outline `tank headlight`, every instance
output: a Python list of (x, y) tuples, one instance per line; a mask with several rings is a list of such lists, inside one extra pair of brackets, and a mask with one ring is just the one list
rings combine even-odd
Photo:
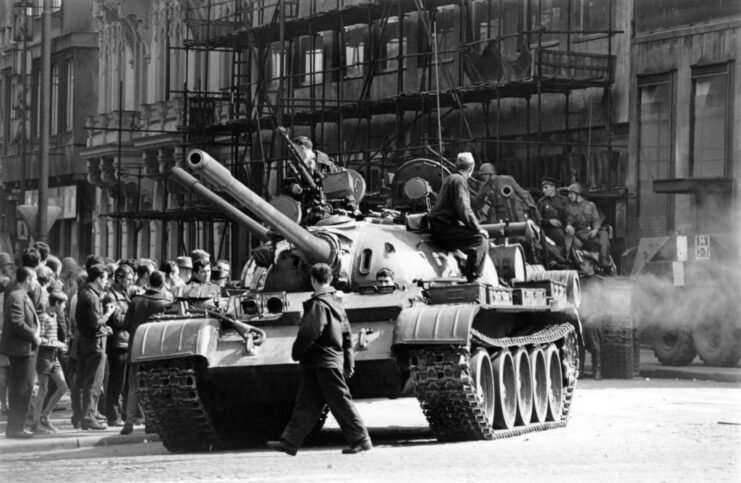
[(265, 307), (268, 313), (275, 314), (282, 313), (285, 307), (285, 301), (283, 297), (279, 296), (269, 296), (265, 301)]
[(260, 311), (260, 305), (259, 301), (255, 298), (249, 297), (250, 298), (245, 298), (241, 300), (240, 305), (241, 303), (242, 312), (247, 315), (257, 315)]

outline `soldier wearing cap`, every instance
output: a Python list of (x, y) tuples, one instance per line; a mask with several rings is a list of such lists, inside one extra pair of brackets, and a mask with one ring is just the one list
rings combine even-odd
[(550, 177), (543, 177), (541, 181), (541, 187), (544, 196), (538, 200), (537, 206), (541, 219), (541, 228), (548, 238), (555, 242), (557, 246), (554, 254), (556, 258), (560, 257), (562, 262), (564, 257), (563, 251), (565, 244), (566, 208), (568, 201), (566, 197), (557, 194), (556, 189), (559, 183), (557, 179)]
[(583, 302), (579, 311), (583, 326), (583, 335), (585, 343), (585, 349), (590, 352), (591, 356), (594, 379), (601, 380), (601, 346), (602, 328), (605, 316), (601, 298), (600, 287), (605, 278), (595, 273), (595, 267), (598, 263), (597, 257), (590, 253), (585, 253), (581, 258), (579, 265), (579, 273), (581, 288), (584, 294), (591, 294), (592, 296), (583, 297)]
[(478, 176), (483, 183), (472, 203), (474, 207), (479, 214), (481, 223), (496, 223), (501, 220), (524, 221), (529, 218), (530, 210), (536, 211), (536, 205), (530, 193), (521, 187), (512, 176), (497, 174), (494, 166), (490, 163), (483, 163), (479, 169)]
[(598, 210), (595, 204), (583, 198), (583, 187), (578, 182), (568, 186), (568, 198), (569, 202), (566, 207), (566, 235), (565, 240), (566, 250), (569, 254), (575, 241), (590, 250), (600, 251), (600, 265), (609, 266), (609, 251), (610, 245), (608, 233), (602, 229), (602, 221)]
[(488, 248), (488, 233), (480, 225), (471, 207), (470, 193), (468, 186), (468, 178), (473, 174), (474, 166), (473, 155), (469, 152), (459, 153), (456, 162), (456, 171), (444, 179), (434, 207), (428, 216), (432, 238), (444, 248), (451, 250), (459, 249), (467, 255), (466, 265), (463, 269), (463, 273), (470, 282), (482, 276), (483, 267)]

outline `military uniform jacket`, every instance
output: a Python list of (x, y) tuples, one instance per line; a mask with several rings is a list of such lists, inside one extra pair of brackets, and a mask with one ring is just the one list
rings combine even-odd
[(471, 207), (470, 191), (465, 177), (460, 172), (455, 172), (444, 179), (438, 196), (435, 205), (428, 218), (431, 224), (446, 225), (461, 225), (466, 227), (475, 232), (481, 231), (481, 227)]
[(585, 233), (593, 229), (599, 229), (601, 226), (601, 219), (597, 208), (595, 204), (587, 200), (583, 200), (579, 202), (569, 202), (566, 207), (566, 220), (567, 224), (572, 226), (577, 234)]
[(542, 226), (547, 227), (552, 227), (551, 220), (559, 220), (564, 226), (566, 223), (566, 205), (569, 203), (567, 198), (560, 195), (555, 195), (550, 197), (542, 197), (537, 203), (538, 210), (541, 216), (542, 222)]
[[(334, 288), (328, 287), (316, 291), (309, 300), (305, 301), (303, 305), (304, 311), (297, 336), (292, 347), (292, 359), (300, 362), (302, 366), (316, 368), (333, 368), (342, 369), (344, 362), (352, 366), (352, 355), (351, 350), (352, 338), (351, 329), (345, 312), (341, 305), (341, 301), (336, 297)], [(351, 360), (345, 362), (345, 352)]]
[(0, 340), (0, 353), (9, 356), (32, 356), (38, 347), (32, 342), (39, 326), (39, 320), (34, 306), (26, 291), (20, 288), (15, 288), (5, 294), (3, 328)]

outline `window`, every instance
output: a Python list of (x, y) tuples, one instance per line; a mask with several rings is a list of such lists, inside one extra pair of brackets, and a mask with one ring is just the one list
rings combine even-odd
[(365, 60), (365, 50), (367, 31), (367, 27), (363, 25), (347, 26), (344, 31), (345, 59), (345, 77), (360, 77), (363, 73), (363, 64)]
[(402, 53), (402, 67), (407, 67), (407, 61), (406, 57), (407, 51), (407, 37), (401, 37), (401, 27), (399, 17), (388, 17), (386, 26), (383, 29), (382, 38), (384, 50), (381, 55), (382, 67), (383, 71), (397, 71), (399, 67), (399, 54)]
[(690, 176), (698, 178), (723, 177), (727, 175), (729, 110), (732, 100), (729, 93), (728, 68), (726, 65), (694, 69), (692, 80), (691, 135), (691, 147)]
[(69, 60), (67, 64), (66, 78), (65, 114), (65, 129), (68, 131), (73, 131), (74, 127), (74, 65), (73, 60)]
[(517, 34), (522, 23), (522, 15), (524, 11), (520, 0), (506, 0), (499, 2), (492, 2), (480, 0), (474, 3), (474, 21), (476, 40), (480, 40), (494, 39), (500, 36), (504, 38), (502, 42), (503, 48), (508, 54), (513, 54), (518, 50), (517, 39), (514, 35)]
[[(280, 78), (288, 75), (286, 57), (282, 55), (282, 51), (278, 45), (273, 45), (270, 50), (270, 66), (269, 73), (270, 71), (269, 88), (274, 89), (278, 88)], [(281, 67), (281, 58), (282, 60), (282, 70)]]
[(638, 211), (639, 237), (664, 236), (672, 227), (670, 196), (665, 194), (658, 194), (653, 192), (653, 180), (673, 178), (672, 152), (673, 140), (673, 90), (671, 76), (667, 74), (639, 80), (638, 91), (638, 154), (637, 158), (638, 168)]
[(52, 64), (51, 69), (50, 104), (50, 135), (56, 135), (59, 131), (59, 87), (60, 79), (59, 64)]
[(323, 81), (323, 49), (312, 49), (305, 52), (304, 60), (305, 74), (303, 84), (306, 85), (321, 84)]
[[(599, 32), (611, 29), (609, 23), (611, 17), (614, 24), (615, 22), (615, 0), (575, 0), (572, 4), (572, 16), (571, 29), (582, 31), (582, 35), (588, 35), (592, 32)], [(612, 17), (609, 9), (612, 4)]]

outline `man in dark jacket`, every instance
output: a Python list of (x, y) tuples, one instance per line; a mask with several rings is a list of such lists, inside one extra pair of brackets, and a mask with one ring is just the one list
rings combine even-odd
[(108, 338), (106, 346), (109, 369), (109, 376), (105, 391), (106, 409), (106, 415), (109, 426), (123, 426), (121, 397), (124, 389), (129, 336), (129, 332), (123, 328), (124, 320), (130, 302), (129, 295), (130, 289), (134, 281), (134, 271), (127, 265), (121, 265), (114, 273), (114, 282), (103, 299), (114, 305), (114, 312), (108, 320), (108, 326), (114, 331)]
[(332, 275), (330, 267), (322, 262), (311, 267), (311, 283), (315, 291), (310, 299), (304, 302), (304, 312), (296, 339), (292, 348), (292, 358), (300, 362), (301, 380), (291, 421), (284, 430), (280, 441), (271, 441), (267, 444), (270, 449), (295, 455), (318, 420), (326, 403), (350, 444), (342, 453), (351, 454), (370, 450), (372, 445), (368, 432), (353, 403), (345, 378), (354, 375), (354, 364), (352, 350), (352, 336), (348, 319), (339, 299), (335, 295), (335, 289), (330, 286)]
[(81, 425), (82, 429), (102, 430), (107, 429), (107, 425), (96, 418), (96, 409), (103, 382), (106, 358), (106, 345), (107, 337), (112, 331), (107, 325), (108, 320), (114, 312), (114, 308), (111, 303), (103, 313), (102, 298), (107, 285), (108, 276), (104, 265), (94, 264), (87, 269), (88, 282), (79, 289), (76, 310), (76, 319), (80, 336), (78, 347), (78, 355), (81, 365), (80, 372), (82, 379), (82, 416)]
[[(133, 342), (135, 333), (138, 327), (144, 323), (148, 322), (151, 317), (164, 312), (168, 306), (172, 303), (172, 299), (168, 291), (164, 290), (165, 274), (160, 271), (153, 271), (149, 278), (149, 289), (143, 294), (134, 298), (129, 305), (122, 327), (129, 332), (129, 348)], [(121, 431), (122, 436), (129, 434), (133, 431), (133, 426), (137, 417), (138, 399), (136, 375), (136, 366), (131, 363), (129, 349), (128, 380), (128, 393), (126, 403), (126, 413), (125, 424)]]
[(434, 240), (442, 247), (449, 250), (460, 250), (468, 257), (462, 271), (469, 281), (476, 280), (482, 276), (483, 268), (488, 249), (488, 234), (480, 225), (471, 207), (470, 193), (467, 180), (473, 174), (474, 166), (474, 160), (471, 153), (464, 152), (458, 155), (456, 166), (457, 171), (448, 176), (444, 180), (434, 207), (429, 215), (430, 232)]
[(10, 359), (9, 374), (9, 411), (6, 432), (6, 438), (31, 438), (33, 433), (23, 430), (34, 382), (36, 359), (36, 351), (41, 341), (39, 333), (39, 320), (32, 302), (28, 295), (37, 285), (35, 271), (27, 267), (21, 267), (16, 273), (14, 287), (5, 295), (3, 328), (0, 340), (0, 352)]

